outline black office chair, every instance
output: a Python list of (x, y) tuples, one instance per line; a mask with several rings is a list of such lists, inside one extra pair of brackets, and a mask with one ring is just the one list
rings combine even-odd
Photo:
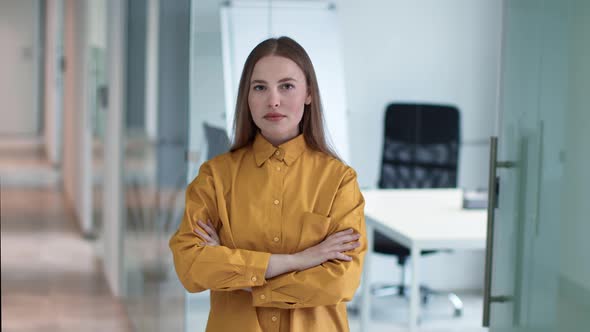
[(216, 156), (224, 153), (229, 151), (230, 147), (230, 142), (227, 134), (225, 129), (212, 126), (205, 122), (203, 122), (203, 126), (205, 134), (205, 138), (207, 146), (207, 153), (206, 160), (209, 160)]
[[(451, 106), (420, 104), (406, 104), (394, 103), (387, 106), (385, 121), (385, 128), (379, 188), (452, 188), (457, 186), (457, 174), (460, 139), (460, 118), (458, 109)], [(397, 256), (399, 264), (402, 270), (402, 280), (400, 284), (371, 289), (375, 296), (383, 296), (395, 294), (402, 296), (406, 294), (405, 280), (406, 262), (410, 254), (409, 249), (376, 231), (374, 235), (374, 250), (379, 253)], [(451, 292), (448, 296), (454, 307), (454, 316), (462, 315), (463, 305), (461, 299)], [(442, 294), (422, 285), (420, 289), (422, 301), (426, 303), (430, 294)], [(421, 251), (422, 255), (431, 254), (437, 251)]]

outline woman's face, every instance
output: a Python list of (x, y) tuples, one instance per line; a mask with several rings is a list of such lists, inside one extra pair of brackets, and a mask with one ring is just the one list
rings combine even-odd
[(311, 103), (311, 97), (308, 91), (304, 73), (295, 62), (287, 58), (273, 55), (261, 58), (254, 66), (248, 94), (248, 102), (252, 117), (256, 125), (260, 129), (263, 136), (273, 145), (277, 146), (299, 135), (299, 124), (302, 118), (305, 104)]

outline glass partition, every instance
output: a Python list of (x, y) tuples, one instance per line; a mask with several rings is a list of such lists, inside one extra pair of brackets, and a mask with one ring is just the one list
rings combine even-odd
[[(229, 146), (227, 120), (227, 110), (234, 107), (229, 105), (224, 93), (224, 65), (222, 55), (223, 42), (221, 37), (220, 14), (219, 10), (224, 2), (217, 0), (191, 0), (190, 58), (190, 107), (189, 118), (190, 128), (188, 140), (189, 144), (187, 178), (189, 182), (198, 174), (199, 168), (203, 162), (220, 153), (227, 151)], [(205, 331), (209, 308), (209, 291), (195, 294), (187, 293), (186, 320), (187, 324), (186, 331)]]
[(127, 11), (126, 111), (124, 115), (124, 127), (123, 188), (125, 197), (123, 250), (124, 259), (125, 305), (135, 331), (184, 331), (185, 293), (176, 276), (168, 241), (180, 222), (184, 208), (184, 192), (186, 185), (186, 161), (188, 121), (188, 32), (189, 1), (159, 1), (129, 0)]

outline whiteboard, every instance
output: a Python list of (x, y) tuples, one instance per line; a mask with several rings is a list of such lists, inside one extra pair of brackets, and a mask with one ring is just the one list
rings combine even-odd
[(326, 2), (290, 1), (249, 1), (244, 0), (227, 2), (220, 8), (223, 65), (226, 124), (229, 135), (233, 137), (233, 124), (237, 92), (240, 77), (246, 58), (256, 45), (267, 38), (283, 36), (291, 37), (304, 47), (310, 56), (316, 72), (323, 106), (327, 135), (332, 145), (344, 162), (349, 163), (348, 120), (342, 59), (336, 7)]

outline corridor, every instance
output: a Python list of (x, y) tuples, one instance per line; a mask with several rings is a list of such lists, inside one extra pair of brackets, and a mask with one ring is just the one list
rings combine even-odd
[[(81, 237), (71, 211), (67, 207), (63, 194), (53, 187), (29, 189), (7, 188), (3, 186), (1, 192), (1, 267), (2, 297), (2, 331), (72, 331), (107, 331), (116, 332), (131, 331), (123, 306), (119, 301), (111, 296), (97, 257), (94, 242)], [(3, 173), (2, 184), (5, 179)]]

